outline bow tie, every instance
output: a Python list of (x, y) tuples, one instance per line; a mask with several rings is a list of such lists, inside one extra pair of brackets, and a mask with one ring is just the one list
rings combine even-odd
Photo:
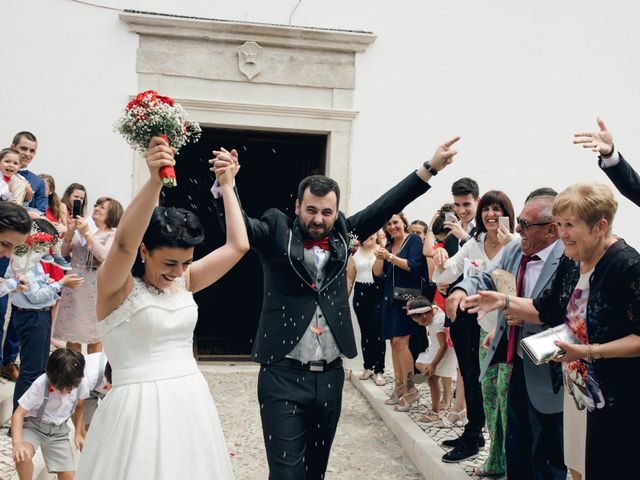
[(329, 236), (328, 235), (318, 240), (314, 240), (306, 239), (304, 241), (304, 248), (308, 250), (315, 246), (316, 246), (324, 250), (330, 250)]

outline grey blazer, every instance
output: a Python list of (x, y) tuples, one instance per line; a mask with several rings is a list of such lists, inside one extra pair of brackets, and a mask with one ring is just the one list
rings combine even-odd
[[(551, 369), (558, 366), (547, 364), (535, 366), (525, 353), (523, 361), (527, 390), (531, 403), (540, 413), (547, 414), (562, 412), (563, 395), (562, 388), (554, 394), (553, 387)], [(562, 242), (558, 241), (545, 262), (539, 277), (532, 292), (532, 298), (538, 297), (549, 287), (554, 276), (560, 259), (563, 255), (564, 249)], [(520, 240), (515, 240), (506, 246), (500, 262), (494, 269), (502, 269), (510, 272), (517, 276), (522, 255)], [(490, 274), (493, 269), (487, 272), (466, 278), (454, 287), (465, 290), (467, 294), (472, 295), (479, 290), (495, 290), (495, 285)], [(498, 315), (498, 321), (494, 338), (491, 344), (480, 373), (480, 380), (484, 377), (501, 340), (507, 329), (507, 323), (501, 310)], [(521, 330), (522, 338), (538, 333), (547, 328), (543, 325), (529, 323), (525, 323)]]

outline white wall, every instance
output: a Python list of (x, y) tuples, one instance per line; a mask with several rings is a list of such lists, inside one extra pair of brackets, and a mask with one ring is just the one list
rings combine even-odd
[[(633, 164), (640, 165), (640, 139), (633, 135), (640, 103), (640, 63), (636, 25), (640, 7), (633, 2), (604, 3), (593, 0), (514, 2), (508, 0), (440, 2), (361, 0), (302, 0), (292, 17), (293, 25), (373, 31), (379, 37), (358, 60), (355, 109), (361, 111), (354, 124), (352, 151), (351, 211), (356, 211), (430, 155), (437, 144), (455, 134), (462, 135), (457, 162), (433, 181), (433, 190), (406, 210), (409, 217), (428, 220), (435, 209), (449, 199), (450, 182), (464, 175), (476, 178), (484, 191), (495, 188), (508, 192), (518, 210), (527, 192), (542, 185), (560, 189), (575, 181), (609, 181), (597, 168), (594, 156), (570, 144), (573, 131), (595, 128), (595, 116), (604, 116), (619, 148)], [(0, 137), (8, 144), (14, 132), (23, 129), (33, 130), (41, 141), (33, 169), (54, 174), (60, 190), (73, 180), (87, 184), (92, 199), (105, 193), (129, 201), (132, 154), (111, 128), (129, 94), (136, 92), (135, 57), (138, 37), (128, 32), (115, 10), (94, 7), (69, 0), (24, 0), (1, 3), (4, 39), (0, 48), (6, 63), (0, 83)], [(222, 19), (286, 24), (298, 0), (183, 0), (94, 0), (106, 6)], [(632, 228), (636, 207), (622, 198), (615, 230), (634, 245), (640, 245), (640, 230)]]

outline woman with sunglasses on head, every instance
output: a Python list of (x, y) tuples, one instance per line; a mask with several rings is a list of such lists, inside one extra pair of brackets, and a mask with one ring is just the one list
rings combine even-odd
[[(488, 270), (500, 261), (504, 246), (514, 239), (514, 210), (511, 202), (507, 195), (500, 191), (493, 190), (484, 194), (479, 201), (476, 216), (476, 233), (453, 257), (446, 259), (446, 251), (440, 248), (434, 258), (435, 265), (434, 280), (437, 284), (451, 284), (462, 274), (465, 278), (474, 274)], [(482, 468), (475, 471), (478, 476), (501, 475), (506, 471), (505, 445), (507, 392), (510, 367), (506, 362), (493, 364), (481, 380), (484, 411), (488, 430), (492, 440), (489, 454)], [(473, 356), (472, 362), (478, 362), (478, 372), (494, 334), (497, 323), (497, 313), (479, 320), (479, 337), (477, 342), (473, 341), (478, 350), (472, 349), (468, 354)], [(444, 462), (459, 462), (478, 452), (472, 445), (470, 449), (456, 448), (443, 457)], [(506, 225), (501, 222), (501, 218), (507, 217), (508, 221)]]

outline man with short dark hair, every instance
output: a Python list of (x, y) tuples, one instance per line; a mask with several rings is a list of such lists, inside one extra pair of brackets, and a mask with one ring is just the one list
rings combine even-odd
[[(457, 141), (458, 137), (438, 147), (433, 157), (365, 209), (349, 217), (339, 211), (339, 188), (335, 181), (323, 176), (306, 177), (300, 184), (295, 205), (296, 218), (292, 220), (280, 210), (268, 209), (260, 219), (244, 217), (251, 245), (260, 254), (264, 276), (264, 290), (262, 311), (251, 359), (262, 365), (258, 381), (258, 396), (265, 444), (271, 479), (322, 479), (324, 475), (341, 410), (342, 391), (344, 379), (341, 356), (352, 358), (357, 354), (348, 299), (346, 268), (350, 251), (350, 236), (365, 240), (408, 204), (429, 189), (428, 180), (449, 164), (456, 152), (450, 147)], [(237, 161), (237, 152), (221, 150), (211, 162), (218, 168)], [(408, 271), (407, 260), (392, 255), (388, 261)], [(222, 198), (214, 201), (219, 214), (223, 211)], [(216, 184), (211, 192), (216, 196)]]
[(15, 135), (12, 142), (11, 147), (16, 149), (20, 154), (20, 158), (21, 168), (19, 173), (29, 182), (33, 190), (33, 197), (29, 203), (28, 206), (37, 210), (44, 215), (48, 206), (48, 199), (46, 195), (46, 188), (44, 182), (39, 176), (28, 169), (29, 166), (36, 154), (38, 145), (36, 137), (31, 132), (23, 131)]
[[(552, 362), (537, 367), (518, 345), (522, 338), (541, 332), (547, 326), (528, 323), (499, 312), (496, 330), (488, 350), (480, 375), (481, 379), (493, 363), (505, 362), (513, 364), (507, 398), (507, 425), (505, 442), (507, 477), (519, 480), (566, 480), (567, 470), (564, 463), (563, 446), (563, 395), (560, 363)], [(468, 277), (454, 287), (447, 300), (447, 313), (453, 318), (460, 314), (459, 306), (464, 310), (463, 298), (483, 290), (497, 290), (491, 274), (493, 270), (501, 269), (512, 273), (517, 280), (516, 286), (518, 297), (537, 298), (549, 287), (564, 251), (563, 243), (558, 241), (558, 233), (552, 211), (554, 197), (540, 194), (552, 189), (539, 189), (531, 193), (518, 218), (517, 231), (521, 237), (506, 246), (500, 262), (490, 271)]]

